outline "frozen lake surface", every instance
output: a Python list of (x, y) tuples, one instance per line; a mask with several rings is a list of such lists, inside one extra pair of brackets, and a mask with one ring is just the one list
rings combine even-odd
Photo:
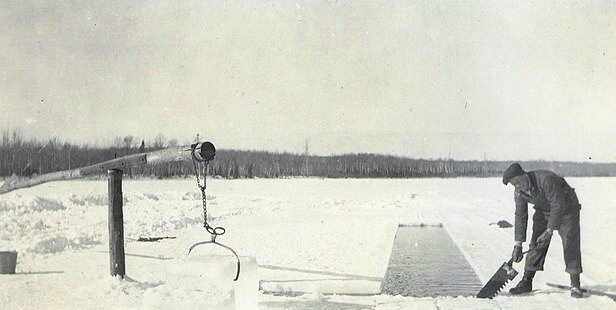
[[(398, 224), (442, 224), (481, 282), (485, 283), (500, 264), (509, 258), (513, 242), (513, 228), (503, 229), (491, 224), (500, 220), (514, 221), (513, 188), (502, 185), (499, 178), (419, 179), (315, 179), (292, 179), (208, 180), (208, 202), (212, 225), (224, 226), (228, 232), (217, 240), (232, 247), (241, 255), (256, 258), (260, 285), (269, 291), (288, 292), (281, 296), (259, 293), (259, 309), (596, 309), (613, 309), (616, 303), (606, 297), (591, 296), (580, 300), (571, 299), (568, 292), (548, 287), (545, 282), (568, 284), (568, 276), (564, 271), (560, 238), (555, 235), (546, 263), (546, 270), (537, 274), (533, 294), (521, 297), (508, 296), (506, 292), (515, 281), (493, 300), (481, 300), (471, 297), (427, 297), (421, 298), (385, 295), (359, 296), (358, 292), (378, 292), (386, 272)], [(0, 250), (18, 250), (17, 275), (0, 275), (0, 303), (8, 309), (154, 309), (162, 296), (184, 299), (198, 298), (215, 304), (224, 302), (224, 288), (217, 282), (201, 283), (209, 288), (196, 296), (190, 291), (192, 282), (187, 281), (185, 288), (171, 290), (166, 279), (168, 271), (178, 259), (184, 257), (191, 244), (210, 239), (202, 227), (202, 214), (199, 193), (193, 178), (176, 180), (124, 180), (124, 215), (127, 282), (109, 277), (106, 180), (54, 182), (16, 191), (0, 196)], [(614, 293), (616, 289), (616, 178), (568, 178), (568, 182), (575, 188), (582, 204), (581, 218), (583, 263), (582, 286)], [(141, 236), (171, 236), (177, 238), (145, 243), (135, 241)], [(515, 268), (522, 272), (524, 264), (515, 264)]]

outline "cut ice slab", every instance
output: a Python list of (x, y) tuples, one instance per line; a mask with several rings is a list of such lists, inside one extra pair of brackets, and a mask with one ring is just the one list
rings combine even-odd
[(144, 293), (142, 308), (150, 310), (169, 309), (217, 309), (221, 310), (244, 309), (249, 310), (258, 308), (258, 279), (256, 258), (252, 257), (240, 257), (241, 265), (241, 271), (238, 281), (233, 281), (237, 271), (237, 262), (234, 257), (214, 255), (192, 255), (186, 257), (170, 260), (167, 265), (166, 280), (164, 284), (151, 289)]
[(308, 279), (306, 280), (294, 280), (272, 281), (261, 281), (260, 288), (264, 293), (278, 295), (297, 295), (307, 293), (318, 293), (326, 295), (334, 294), (341, 295), (369, 296), (380, 294), (380, 281), (345, 279)]

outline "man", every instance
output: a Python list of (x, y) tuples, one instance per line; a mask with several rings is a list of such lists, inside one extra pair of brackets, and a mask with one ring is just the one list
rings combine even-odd
[(535, 211), (533, 217), (532, 234), (526, 259), (524, 276), (517, 286), (509, 290), (514, 295), (532, 292), (532, 281), (536, 271), (542, 271), (550, 242), (555, 229), (562, 240), (566, 268), (565, 271), (570, 274), (572, 297), (579, 298), (583, 296), (580, 286), (580, 275), (582, 271), (580, 245), (580, 212), (581, 206), (573, 188), (571, 188), (563, 178), (548, 170), (538, 170), (525, 172), (518, 163), (514, 163), (504, 172), (502, 182), (506, 185), (510, 182), (515, 188), (514, 194), (515, 208), (515, 242), (512, 257), (515, 262), (519, 262), (523, 259), (522, 250), (522, 243), (526, 241), (526, 236), (528, 216), (528, 203), (533, 204)]

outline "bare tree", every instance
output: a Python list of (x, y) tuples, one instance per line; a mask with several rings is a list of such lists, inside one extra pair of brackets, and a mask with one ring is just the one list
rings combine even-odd
[(153, 142), (152, 147), (157, 149), (161, 149), (165, 147), (166, 140), (165, 136), (160, 133), (154, 138)]
[(129, 149), (132, 147), (134, 137), (132, 135), (128, 135), (124, 137), (122, 141), (123, 141), (123, 144), (124, 148)]
[(112, 145), (116, 148), (122, 148), (123, 144), (123, 139), (121, 137), (117, 136), (116, 136), (113, 141)]

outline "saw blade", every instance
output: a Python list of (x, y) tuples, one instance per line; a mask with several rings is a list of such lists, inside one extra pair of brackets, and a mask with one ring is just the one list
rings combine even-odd
[(479, 292), (477, 295), (478, 298), (491, 298), (495, 297), (504, 286), (519, 273), (514, 269), (507, 263), (503, 263), (497, 270), (493, 276), (489, 280)]

